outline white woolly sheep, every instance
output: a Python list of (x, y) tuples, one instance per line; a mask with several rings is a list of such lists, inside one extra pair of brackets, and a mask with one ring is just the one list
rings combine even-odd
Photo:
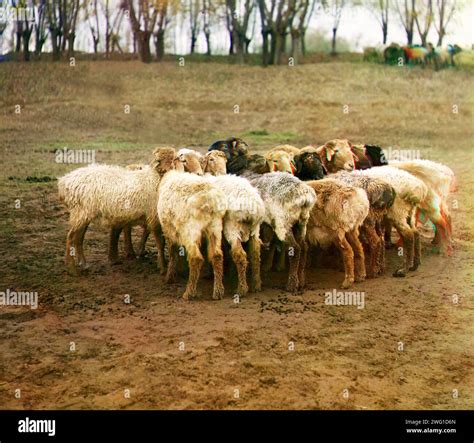
[(260, 264), (260, 228), (265, 212), (265, 206), (258, 192), (246, 179), (233, 175), (223, 175), (226, 171), (226, 157), (221, 151), (210, 151), (204, 156), (202, 164), (205, 172), (217, 177), (208, 176), (210, 181), (223, 191), (227, 198), (227, 210), (224, 217), (223, 228), (224, 236), (231, 248), (231, 255), (238, 272), (238, 284), (237, 293), (244, 296), (248, 291), (246, 273), (248, 261), (247, 255), (241, 244), (248, 241), (251, 273), (251, 292), (261, 291)]
[(345, 277), (341, 288), (349, 288), (355, 280), (357, 282), (365, 280), (366, 274), (364, 251), (359, 239), (359, 229), (369, 213), (369, 201), (366, 193), (363, 189), (347, 185), (335, 179), (329, 178), (325, 179), (304, 182), (316, 192), (316, 202), (311, 211), (307, 227), (306, 240), (312, 245), (318, 245), (324, 248), (334, 243), (341, 252), (344, 265)]
[(428, 160), (413, 160), (409, 161), (391, 161), (390, 166), (401, 169), (413, 175), (424, 182), (428, 189), (428, 193), (425, 199), (420, 206), (421, 215), (429, 218), (435, 227), (435, 236), (434, 243), (439, 244), (444, 248), (447, 255), (451, 255), (452, 249), (451, 239), (452, 233), (452, 229), (451, 216), (448, 207), (448, 196), (450, 191), (455, 185), (455, 177), (453, 171), (447, 166)]
[(360, 172), (363, 174), (372, 177), (379, 178), (387, 182), (392, 186), (396, 193), (395, 199), (393, 205), (387, 210), (386, 219), (393, 224), (403, 240), (403, 244), (405, 260), (404, 267), (397, 270), (393, 275), (397, 277), (404, 277), (409, 270), (412, 271), (416, 270), (421, 263), (421, 248), (419, 232), (416, 227), (415, 218), (415, 211), (425, 200), (428, 193), (427, 186), (419, 179), (405, 171), (389, 166), (383, 166), (367, 169)]
[[(289, 273), (287, 285), (287, 290), (293, 293), (304, 286), (305, 271), (306, 245), (305, 238), (307, 225), (311, 210), (317, 198), (313, 189), (297, 178), (289, 174), (280, 172), (274, 172), (261, 175), (255, 173), (247, 172), (241, 175), (249, 180), (253, 187), (257, 189), (265, 205), (264, 225), (269, 226), (276, 237), (283, 245), (289, 256)], [(273, 262), (274, 247), (272, 247), (262, 267), (263, 270), (268, 270)]]
[(183, 245), (186, 251), (189, 268), (188, 284), (182, 298), (187, 299), (195, 296), (197, 284), (204, 259), (200, 251), (200, 244), (204, 237), (207, 241), (207, 256), (213, 267), (214, 277), (213, 299), (221, 299), (224, 293), (223, 278), (223, 256), (221, 247), (223, 220), (227, 208), (225, 195), (206, 178), (193, 174), (171, 170), (162, 178), (159, 188), (159, 195), (157, 208), (160, 223), (165, 237), (169, 246), (169, 262), (165, 281), (169, 283), (174, 281), (176, 277), (176, 263), (178, 246)]
[(70, 268), (74, 268), (76, 252), (78, 257), (78, 265), (84, 267), (86, 262), (83, 250), (83, 241), (87, 228), (92, 221), (101, 218), (111, 229), (109, 247), (109, 260), (113, 262), (117, 261), (118, 250), (117, 246), (120, 233), (125, 225), (146, 224), (149, 230), (154, 234), (158, 249), (158, 263), (160, 270), (164, 271), (164, 258), (160, 253), (162, 249), (158, 216), (156, 209), (159, 182), (163, 173), (173, 167), (175, 152), (173, 148), (163, 148), (154, 150), (154, 158), (149, 166), (141, 170), (128, 170), (121, 167), (96, 164), (74, 170), (58, 180), (59, 197), (66, 205), (70, 213), (70, 229), (67, 236), (66, 249), (66, 263)]

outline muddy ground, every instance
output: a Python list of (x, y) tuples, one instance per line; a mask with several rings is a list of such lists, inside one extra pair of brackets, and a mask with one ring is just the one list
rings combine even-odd
[[(433, 122), (432, 132), (418, 132), (412, 122), (410, 99), (405, 100), (407, 116), (400, 115), (398, 146), (420, 146), (422, 152), (453, 167), (458, 177), (459, 190), (451, 196), (455, 247), (453, 256), (445, 258), (432, 249), (430, 228), (423, 229), (423, 262), (419, 270), (400, 280), (390, 277), (400, 260), (395, 249), (389, 251), (386, 276), (355, 284), (352, 290), (365, 292), (365, 307), (325, 305), (325, 293), (338, 287), (343, 278), (335, 259), (324, 255), (307, 273), (307, 288), (302, 294), (290, 295), (283, 290), (287, 275), (273, 271), (263, 276), (264, 291), (233, 302), (233, 271), (227, 266), (225, 300), (210, 300), (211, 280), (201, 278), (198, 299), (188, 303), (180, 299), (186, 280), (166, 286), (156, 270), (154, 244), (149, 240), (147, 258), (110, 267), (106, 259), (107, 230), (96, 223), (86, 235), (85, 252), (91, 268), (79, 278), (65, 272), (63, 258), (68, 215), (57, 199), (54, 178), (78, 165), (57, 165), (53, 159), (55, 149), (64, 146), (76, 147), (77, 134), (84, 132), (80, 147), (103, 136), (102, 144), (95, 144), (99, 161), (120, 164), (147, 160), (153, 143), (139, 132), (134, 143), (130, 135), (138, 126), (138, 116), (122, 135), (119, 124), (113, 140), (110, 129), (103, 129), (100, 112), (114, 108), (109, 102), (97, 100), (97, 108), (81, 109), (87, 98), (70, 96), (67, 88), (56, 95), (40, 84), (39, 91), (52, 100), (30, 98), (22, 124), (11, 111), (2, 111), (2, 164), (0, 290), (38, 291), (39, 308), (0, 306), (0, 409), (94, 408), (163, 409), (284, 409), (465, 409), (474, 407), (473, 342), (474, 235), (472, 228), (472, 154), (466, 124), (473, 119), (470, 109), (454, 123), (446, 120), (441, 106), (434, 106), (429, 117), (418, 104), (417, 112)], [(273, 138), (302, 145), (312, 141), (311, 131), (298, 133), (296, 119), (285, 136), (280, 111), (263, 115), (258, 103), (248, 102), (257, 123), (269, 131), (248, 133), (256, 151), (271, 147)], [(332, 134), (361, 139), (355, 128), (362, 123), (373, 140), (395, 139), (398, 130), (391, 114), (386, 133), (377, 125), (370, 133), (370, 118), (380, 114), (378, 106), (365, 95), (365, 114), (334, 127)], [(207, 96), (200, 95), (191, 106), (186, 92), (175, 101), (199, 117), (183, 122), (184, 131), (195, 131), (190, 139), (212, 139), (214, 133), (207, 128), (213, 118), (206, 115)], [(471, 78), (453, 71), (444, 78), (426, 78), (426, 89), (451, 81), (454, 94), (459, 100)], [(317, 74), (326, 79), (334, 72), (347, 76), (346, 67), (303, 67), (300, 74), (308, 87)], [(168, 131), (155, 134), (156, 145), (177, 138), (177, 127), (169, 126)], [(320, 141), (331, 132), (331, 123), (319, 115)], [(228, 132), (236, 133), (251, 120), (235, 123), (227, 116)], [(450, 111), (451, 99), (436, 96), (429, 98)], [(354, 66), (352, 72), (362, 69), (360, 85), (366, 88), (367, 67)], [(384, 71), (378, 82), (390, 84), (395, 71)], [(285, 106), (295, 108), (313, 105), (289, 98)], [(81, 74), (95, 82), (98, 67), (90, 68)], [(220, 66), (216, 73), (231, 82), (233, 73)], [(309, 110), (300, 121), (309, 128), (314, 121)], [(27, 84), (34, 71), (20, 75), (17, 84)], [(67, 115), (62, 132), (55, 134), (63, 111)], [(263, 80), (255, 70), (251, 82), (271, 81), (267, 74)], [(167, 118), (179, 120), (169, 102)], [(63, 108), (53, 111), (54, 99), (63, 102)], [(110, 102), (124, 92), (107, 92)], [(147, 97), (140, 91), (135, 106)], [(76, 109), (83, 122), (71, 119)], [(9, 94), (22, 94), (12, 87)], [(415, 88), (425, 87), (420, 79)], [(54, 181), (41, 181), (45, 175)], [(135, 242), (140, 230), (134, 229)]]

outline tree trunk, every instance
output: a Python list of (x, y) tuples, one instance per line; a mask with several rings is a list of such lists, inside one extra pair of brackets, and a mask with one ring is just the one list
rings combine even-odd
[(333, 35), (332, 36), (332, 43), (331, 47), (332, 47), (331, 53), (332, 55), (336, 55), (336, 40), (337, 28), (333, 28), (332, 31)]
[(295, 65), (298, 64), (301, 53), (302, 55), (301, 42), (301, 36), (299, 32), (295, 31), (291, 33), (291, 56)]
[(207, 48), (206, 54), (207, 56), (211, 56), (211, 49), (210, 32), (208, 31), (205, 32), (205, 37)]
[(437, 45), (437, 47), (441, 47), (442, 45), (445, 34), (444, 30), (442, 28), (439, 33)]
[(32, 29), (28, 29), (28, 25), (22, 34), (23, 43), (24, 59), (24, 61), (28, 61), (30, 60), (30, 56), (29, 43), (32, 31)]
[(50, 33), (51, 37), (53, 61), (59, 61), (60, 59), (61, 54), (60, 37), (60, 33), (58, 29), (54, 28), (55, 29), (50, 29)]
[(408, 30), (406, 31), (407, 35), (407, 43), (410, 47), (412, 45), (413, 41), (413, 32), (412, 30)]
[(386, 45), (388, 32), (388, 27), (386, 23), (384, 23), (382, 27), (383, 33), (383, 45)]
[(262, 47), (262, 62), (263, 66), (268, 66), (269, 62), (269, 44), (268, 33), (266, 30), (262, 30), (262, 38), (263, 42)]
[(190, 53), (193, 54), (194, 54), (195, 50), (195, 47), (197, 39), (195, 33), (192, 33), (191, 36), (191, 40)]
[(157, 60), (160, 61), (163, 59), (165, 51), (165, 44), (164, 37), (165, 31), (163, 30), (159, 30), (155, 35), (155, 43)]
[(229, 51), (229, 55), (235, 54), (234, 53), (234, 41), (233, 32), (229, 31), (230, 41)]
[(17, 31), (16, 34), (16, 42), (15, 51), (16, 53), (20, 53), (21, 52), (22, 38), (22, 31)]
[(150, 48), (150, 35), (151, 35), (149, 31), (143, 31), (139, 30), (141, 31), (137, 31), (137, 38), (139, 49), (141, 61), (145, 63), (150, 63), (152, 60)]
[(99, 38), (97, 38), (93, 37), (94, 53), (97, 54), (98, 54), (98, 48), (99, 42)]
[(273, 65), (274, 64), (276, 49), (277, 41), (276, 36), (276, 32), (272, 30), (270, 33), (271, 40), (270, 41), (270, 47), (269, 64)]
[(74, 32), (70, 32), (67, 39), (68, 49), (68, 58), (70, 58), (74, 56), (74, 46), (75, 36), (76, 36)]
[(282, 63), (282, 59), (285, 47), (285, 35), (281, 33), (275, 33), (276, 36), (274, 57), (273, 62), (275, 65), (279, 65)]
[(306, 55), (306, 39), (305, 41), (306, 34), (306, 30), (300, 30), (301, 40), (301, 47), (302, 55)]

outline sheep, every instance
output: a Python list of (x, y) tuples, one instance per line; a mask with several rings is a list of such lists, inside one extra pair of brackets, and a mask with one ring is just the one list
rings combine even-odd
[(381, 179), (368, 177), (360, 173), (360, 171), (354, 171), (350, 173), (343, 171), (330, 176), (348, 185), (362, 188), (366, 192), (370, 205), (369, 212), (360, 229), (362, 236), (364, 246), (368, 253), (366, 270), (368, 278), (373, 278), (378, 274), (383, 273), (385, 269), (384, 225), (383, 220), (388, 210), (393, 204), (395, 197), (395, 191), (391, 185)]
[(227, 172), (237, 175), (240, 175), (248, 171), (260, 174), (270, 172), (266, 157), (259, 154), (254, 154), (250, 155), (248, 152), (248, 146), (246, 142), (239, 138), (231, 137), (224, 140), (220, 140), (215, 142), (209, 146), (208, 151), (221, 151), (226, 155), (227, 161)]
[[(316, 201), (315, 191), (292, 175), (281, 172), (273, 172), (265, 174), (258, 174), (248, 171), (242, 174), (259, 193), (265, 205), (265, 213), (262, 225), (262, 230), (272, 230), (267, 242), (272, 243), (273, 236), (277, 238), (288, 252), (290, 265), (288, 279), (286, 287), (287, 291), (294, 292), (304, 287), (304, 275), (306, 252), (306, 245), (305, 241), (306, 229), (311, 209)], [(273, 261), (274, 248), (271, 248), (266, 261), (262, 266), (262, 270), (268, 270)]]
[(265, 156), (267, 167), (267, 172), (277, 172), (275, 171), (287, 172), (294, 175), (295, 171), (295, 167), (293, 159), (293, 155), (289, 153), (285, 150), (280, 150), (274, 149), (266, 153)]
[(141, 170), (128, 170), (122, 167), (96, 164), (74, 170), (59, 179), (58, 184), (59, 197), (66, 205), (70, 213), (70, 229), (67, 236), (66, 249), (66, 263), (70, 269), (75, 268), (75, 250), (78, 254), (78, 266), (83, 267), (87, 266), (83, 250), (84, 237), (89, 224), (95, 219), (103, 219), (111, 228), (109, 243), (109, 259), (113, 264), (118, 258), (118, 238), (123, 227), (127, 225), (141, 224), (146, 223), (148, 229), (154, 234), (158, 249), (158, 264), (160, 272), (164, 272), (164, 261), (158, 216), (156, 209), (156, 203), (161, 176), (173, 166), (175, 161), (175, 151), (171, 148), (159, 148), (154, 151), (154, 157), (150, 165)]
[(301, 180), (318, 180), (323, 178), (327, 171), (325, 171), (323, 163), (321, 161), (319, 156), (314, 148), (311, 150), (303, 150), (307, 148), (303, 148), (299, 154), (295, 155), (294, 159), (295, 169), (295, 175)]
[(380, 146), (376, 145), (359, 144), (357, 145), (352, 145), (352, 150), (355, 156), (355, 169), (359, 170), (362, 169), (367, 169), (376, 166), (381, 166), (389, 164), (382, 149)]
[(183, 299), (188, 300), (196, 295), (197, 284), (204, 259), (200, 251), (200, 245), (203, 238), (207, 239), (207, 256), (212, 265), (214, 276), (213, 299), (221, 299), (224, 293), (223, 278), (223, 256), (221, 247), (223, 223), (223, 219), (227, 209), (226, 196), (205, 177), (177, 170), (169, 170), (163, 177), (159, 186), (157, 211), (162, 230), (170, 248), (168, 267), (164, 282), (171, 283), (176, 279), (176, 265), (178, 246), (183, 245), (186, 251), (189, 268), (189, 276)]
[[(184, 165), (184, 172), (192, 172), (202, 176), (202, 169), (200, 163), (202, 156), (201, 154), (193, 150), (185, 148), (181, 148), (177, 153), (177, 159)], [(128, 225), (123, 228), (124, 234), (125, 252), (128, 259), (132, 258), (136, 256), (133, 247), (131, 239), (131, 226)], [(150, 232), (144, 224), (138, 254), (139, 258), (145, 256), (145, 247)], [(137, 170), (142, 169), (147, 165), (133, 164), (125, 167), (130, 170)], [(164, 254), (164, 249), (161, 253)], [(163, 246), (164, 248), (164, 242), (162, 242)]]
[(291, 160), (292, 159), (297, 155), (300, 153), (300, 149), (299, 149), (292, 145), (284, 144), (286, 145), (280, 145), (276, 146), (268, 151), (267, 152), (267, 153), (279, 151), (283, 151), (290, 155)]
[[(348, 140), (344, 139), (334, 139), (315, 149), (319, 156), (327, 172), (332, 173), (342, 170), (351, 171), (355, 169), (355, 156), (351, 149), (352, 146)], [(309, 148), (303, 148), (301, 152), (307, 152)]]
[(435, 227), (435, 244), (441, 243), (444, 248), (447, 255), (452, 253), (451, 237), (452, 235), (452, 226), (451, 217), (449, 211), (447, 198), (455, 180), (453, 171), (447, 166), (428, 160), (413, 160), (409, 161), (392, 161), (390, 166), (406, 171), (424, 182), (428, 189), (428, 193), (425, 199), (421, 204), (419, 210), (423, 216), (429, 218)]
[(359, 229), (369, 213), (369, 201), (363, 189), (347, 185), (333, 178), (304, 182), (316, 192), (316, 203), (311, 211), (307, 227), (306, 239), (309, 244), (325, 248), (331, 244), (335, 244), (341, 252), (344, 264), (345, 277), (342, 283), (342, 288), (349, 288), (353, 283), (363, 281), (366, 276), (364, 251), (359, 239)]
[(204, 172), (212, 175), (211, 181), (224, 191), (227, 198), (227, 211), (224, 218), (224, 236), (231, 248), (231, 255), (238, 272), (238, 284), (237, 293), (244, 296), (248, 291), (246, 276), (247, 262), (247, 256), (242, 246), (243, 242), (249, 242), (249, 253), (251, 272), (251, 292), (261, 291), (260, 264), (260, 228), (265, 212), (265, 206), (258, 192), (246, 179), (232, 175), (226, 175), (226, 157), (221, 151), (210, 151), (204, 157), (202, 163)]
[(387, 210), (386, 219), (393, 224), (403, 240), (405, 260), (403, 268), (395, 270), (394, 277), (405, 277), (408, 271), (413, 271), (417, 269), (421, 263), (421, 247), (419, 233), (414, 219), (416, 208), (419, 207), (426, 198), (428, 191), (427, 186), (419, 179), (405, 171), (389, 166), (383, 166), (364, 170), (359, 173), (369, 177), (382, 179), (390, 184), (394, 188), (396, 195), (393, 205)]

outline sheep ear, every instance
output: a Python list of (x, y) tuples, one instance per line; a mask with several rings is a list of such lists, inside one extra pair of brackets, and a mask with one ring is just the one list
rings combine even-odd
[(330, 162), (335, 153), (335, 150), (331, 147), (326, 146), (325, 149), (325, 156), (327, 161)]
[(210, 156), (206, 155), (202, 157), (201, 157), (200, 161), (201, 167), (204, 173), (206, 170), (208, 162), (209, 157)]

